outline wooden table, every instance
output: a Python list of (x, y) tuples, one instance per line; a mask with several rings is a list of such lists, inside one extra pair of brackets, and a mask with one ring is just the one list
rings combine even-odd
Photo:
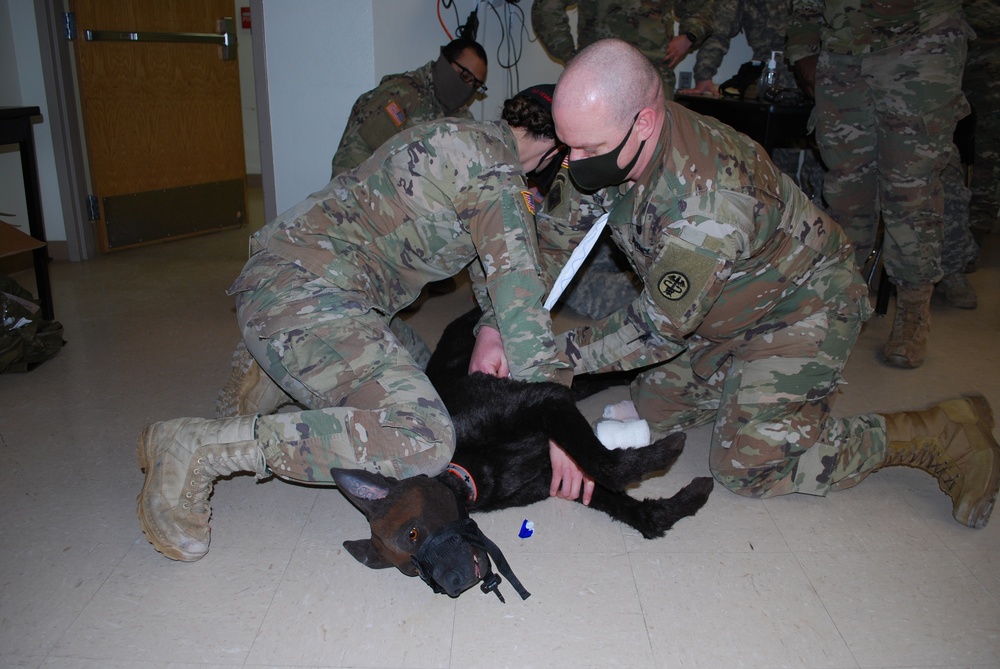
[(38, 296), (44, 319), (54, 320), (54, 312), (48, 268), (49, 259), (42, 213), (40, 188), (32, 128), (30, 119), (41, 115), (39, 107), (0, 107), (0, 144), (18, 144), (20, 153), (30, 236), (41, 243), (32, 253)]

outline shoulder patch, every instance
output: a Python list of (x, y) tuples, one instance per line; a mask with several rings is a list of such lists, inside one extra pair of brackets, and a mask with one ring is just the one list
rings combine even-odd
[(405, 123), (407, 118), (406, 113), (400, 105), (394, 100), (390, 100), (384, 109), (392, 121), (397, 127), (401, 127)]
[(660, 277), (656, 286), (658, 293), (664, 298), (672, 302), (683, 300), (690, 290), (691, 286), (689, 279), (683, 272), (675, 270), (664, 272)]
[(522, 196), (528, 209), (533, 216), (536, 212), (536, 203), (535, 196), (537, 191), (528, 190), (524, 190), (520, 192)]
[(719, 282), (719, 274), (725, 269), (726, 261), (707, 250), (679, 237), (667, 235), (666, 242), (647, 273), (646, 284), (647, 294), (678, 331), (685, 334), (696, 327), (701, 318), (700, 310), (709, 307), (722, 286)]

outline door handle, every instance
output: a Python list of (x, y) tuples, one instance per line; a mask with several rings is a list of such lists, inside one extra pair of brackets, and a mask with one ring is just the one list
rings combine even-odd
[(231, 17), (226, 17), (219, 20), (219, 33), (161, 32), (140, 32), (96, 30), (85, 30), (85, 39), (89, 41), (162, 42), (215, 44), (221, 46), (221, 56), (223, 60), (232, 60), (236, 58), (237, 35), (235, 29), (235, 20)]

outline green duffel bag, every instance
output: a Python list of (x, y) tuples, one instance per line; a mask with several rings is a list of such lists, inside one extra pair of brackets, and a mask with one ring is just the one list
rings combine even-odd
[(46, 360), (55, 357), (65, 343), (62, 337), (63, 327), (59, 322), (42, 318), (40, 306), (30, 293), (9, 277), (0, 274), (0, 373), (19, 372), (30, 371)]

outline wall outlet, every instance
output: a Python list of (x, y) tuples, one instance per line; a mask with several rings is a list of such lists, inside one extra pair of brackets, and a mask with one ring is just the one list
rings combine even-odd
[(677, 89), (680, 90), (689, 89), (693, 87), (693, 71), (683, 71), (678, 73), (677, 84)]

